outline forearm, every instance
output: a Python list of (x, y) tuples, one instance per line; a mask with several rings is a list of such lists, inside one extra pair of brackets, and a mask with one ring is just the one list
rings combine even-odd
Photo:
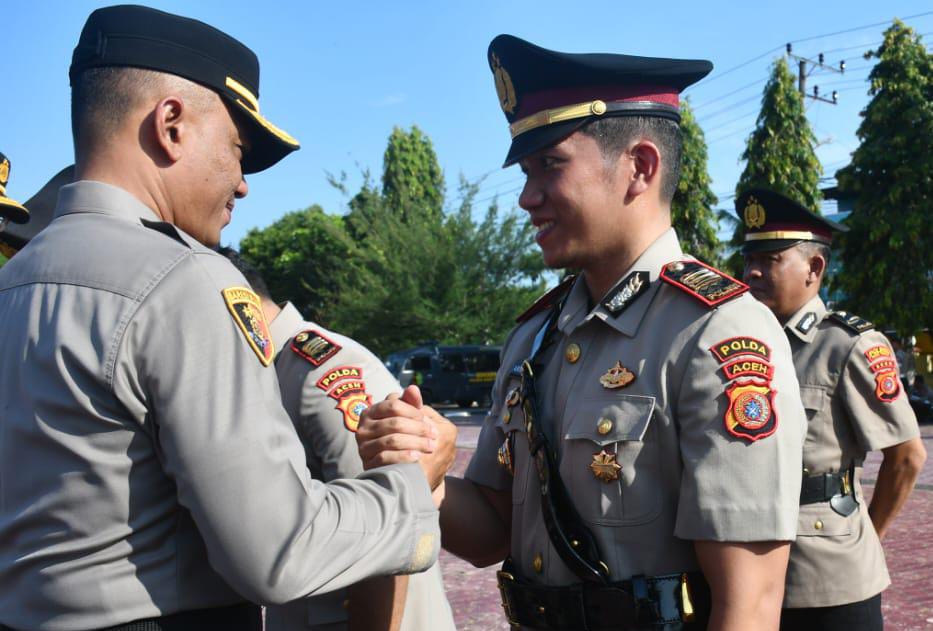
[(732, 543), (724, 542), (696, 541), (695, 546), (702, 570), (710, 586), (712, 598), (712, 607), (708, 631), (775, 631), (779, 628), (780, 612), (783, 598), (786, 569), (790, 546), (789, 542)]
[(510, 494), (489, 490), (485, 492), (480, 486), (468, 480), (447, 476), (446, 481), (446, 493), (440, 508), (440, 520), (443, 548), (478, 567), (485, 567), (504, 560), (509, 551)]
[(349, 603), (349, 618), (348, 631), (397, 631), (400, 627), (403, 618), (408, 586), (408, 576), (377, 577), (355, 584), (348, 589)]
[(868, 512), (879, 538), (883, 538), (886, 532), (908, 498), (922, 469), (927, 455), (919, 437), (884, 450), (884, 458), (881, 465)]

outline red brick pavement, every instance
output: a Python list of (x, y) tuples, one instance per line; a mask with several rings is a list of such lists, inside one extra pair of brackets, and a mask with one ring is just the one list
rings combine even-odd
[[(933, 631), (933, 425), (921, 427), (925, 445), (931, 455), (919, 480), (920, 487), (914, 492), (883, 542), (893, 585), (882, 596), (887, 631)], [(478, 569), (442, 551), (441, 560), (448, 597), (459, 631), (505, 631), (509, 629), (502, 616), (495, 578), (495, 568)], [(478, 427), (460, 426), (459, 451), (453, 471), (454, 475), (462, 475), (472, 455)], [(880, 460), (880, 454), (872, 454), (866, 463), (864, 480), (874, 480)], [(867, 482), (864, 486), (867, 496), (874, 488)]]

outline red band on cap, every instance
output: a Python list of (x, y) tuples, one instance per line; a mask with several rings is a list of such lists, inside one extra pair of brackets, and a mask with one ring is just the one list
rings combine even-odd
[(679, 107), (679, 93), (670, 87), (646, 85), (634, 86), (581, 86), (550, 89), (526, 95), (521, 99), (520, 106), (512, 120), (518, 120), (541, 111), (598, 99), (607, 102), (646, 101), (677, 107)]

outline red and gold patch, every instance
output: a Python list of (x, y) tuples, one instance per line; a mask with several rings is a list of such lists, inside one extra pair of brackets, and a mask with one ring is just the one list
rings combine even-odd
[(696, 260), (670, 262), (662, 268), (660, 275), (662, 280), (686, 292), (708, 306), (713, 307), (738, 296), (748, 291), (748, 286), (734, 278), (706, 264)]
[(341, 347), (327, 338), (317, 331), (308, 329), (297, 334), (292, 340), (290, 346), (294, 352), (305, 359), (313, 365), (319, 367), (325, 362), (341, 350)]
[(881, 402), (889, 403), (896, 400), (900, 393), (900, 380), (896, 369), (881, 370), (875, 374), (876, 386), (876, 396)]
[(336, 408), (344, 414), (344, 424), (352, 433), (357, 431), (362, 413), (372, 405), (371, 395), (367, 394), (363, 382), (359, 381), (339, 385), (327, 395), (337, 400)]
[(724, 418), (726, 428), (729, 433), (737, 437), (753, 442), (771, 435), (777, 430), (777, 417), (773, 402), (775, 392), (768, 383), (756, 381), (745, 381), (732, 384), (726, 391), (729, 402)]
[(727, 379), (730, 380), (743, 376), (762, 378), (769, 382), (773, 377), (774, 373), (774, 369), (772, 365), (766, 362), (754, 360), (744, 360), (740, 359), (723, 365), (721, 368)]
[(341, 381), (349, 379), (362, 379), (363, 373), (362, 369), (358, 367), (349, 365), (337, 367), (327, 372), (327, 374), (317, 381), (316, 386), (320, 389), (326, 392), (335, 384)]
[(261, 302), (259, 298), (252, 290), (242, 287), (233, 287), (222, 290), (225, 302), (238, 327), (243, 333), (250, 347), (256, 354), (263, 366), (269, 366), (274, 358), (274, 346), (269, 328), (261, 308)]
[(864, 352), (864, 355), (869, 363), (882, 358), (889, 358), (893, 357), (893, 354), (889, 347), (885, 345), (879, 345), (871, 348)]
[(771, 349), (763, 342), (757, 339), (750, 337), (736, 337), (723, 340), (712, 346), (709, 350), (717, 359), (721, 364), (732, 357), (743, 355), (754, 355), (760, 357), (765, 360), (770, 360), (771, 354)]
[(873, 373), (877, 373), (882, 371), (891, 370), (897, 371), (897, 363), (893, 360), (881, 360), (874, 363), (869, 366)]

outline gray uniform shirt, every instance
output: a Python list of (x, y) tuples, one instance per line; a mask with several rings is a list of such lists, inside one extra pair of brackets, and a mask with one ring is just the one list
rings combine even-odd
[[(292, 303), (287, 303), (270, 325), (271, 334), (276, 346), (276, 366), (284, 404), (304, 446), (307, 465), (315, 478), (326, 482), (342, 478), (355, 478), (364, 471), (353, 433), (360, 409), (400, 391), (399, 385), (379, 359), (356, 341), (304, 320)], [(347, 628), (346, 589), (266, 609), (266, 627), (267, 631), (292, 631), (302, 629), (337, 631)], [(436, 563), (424, 573), (410, 575), (401, 631), (433, 630), (451, 631), (455, 628), (451, 611), (445, 595), (440, 566)], [(312, 338), (325, 340), (334, 346), (330, 351), (317, 347), (325, 359), (314, 361), (290, 348), (294, 337), (304, 331)]]
[(785, 329), (790, 340), (808, 426), (803, 455), (803, 466), (812, 474), (843, 471), (855, 465), (855, 491), (860, 507), (847, 518), (834, 512), (828, 502), (810, 504), (800, 507), (797, 538), (792, 547), (787, 576), (784, 606), (793, 608), (833, 606), (860, 601), (878, 594), (890, 584), (882, 547), (870, 518), (859, 481), (866, 453), (898, 444), (919, 436), (917, 420), (900, 385), (892, 351), (886, 338), (878, 331), (855, 332), (830, 317), (822, 300), (817, 295), (788, 320)]
[[(538, 384), (540, 414), (548, 435), (559, 439), (559, 471), (583, 520), (591, 528), (613, 580), (624, 580), (636, 574), (655, 575), (698, 570), (693, 540), (745, 542), (794, 539), (801, 477), (799, 463), (805, 422), (787, 340), (774, 316), (747, 293), (712, 308), (658, 278), (664, 264), (684, 259), (674, 231), (668, 230), (644, 252), (629, 271), (646, 271), (651, 283), (616, 316), (600, 303), (591, 309), (583, 277), (577, 279), (566, 300)], [(491, 406), (466, 476), (478, 484), (512, 492), (513, 511), (511, 553), (521, 575), (536, 583), (556, 585), (580, 582), (559, 558), (546, 532), (539, 500), (539, 481), (530, 458), (521, 406), (507, 404), (518, 380), (511, 368), (530, 355), (532, 341), (548, 314), (539, 314), (517, 326), (506, 343)], [(777, 424), (771, 434), (752, 441), (733, 435), (726, 427), (733, 401), (750, 414)], [(765, 378), (729, 378), (714, 352), (725, 345), (726, 364), (746, 360), (766, 365)], [(616, 479), (597, 479), (593, 466), (598, 458), (617, 462)], [(634, 379), (622, 379), (623, 387), (607, 388), (602, 382), (624, 367)], [(514, 475), (497, 461), (499, 446), (511, 449)], [(743, 384), (760, 383), (757, 394)], [(750, 351), (767, 354), (765, 360)]]
[(15, 628), (61, 630), (99, 628), (142, 618), (242, 601), (285, 602), (312, 592), (337, 589), (371, 575), (423, 570), (435, 561), (439, 543), (437, 517), (424, 476), (416, 465), (377, 469), (357, 479), (325, 485), (311, 480), (294, 428), (282, 405), (274, 370), (259, 362), (262, 340), (249, 340), (225, 304), (222, 289), (249, 286), (228, 261), (168, 224), (126, 191), (101, 183), (84, 181), (62, 188), (54, 222), (0, 270), (0, 476), (0, 622)]

